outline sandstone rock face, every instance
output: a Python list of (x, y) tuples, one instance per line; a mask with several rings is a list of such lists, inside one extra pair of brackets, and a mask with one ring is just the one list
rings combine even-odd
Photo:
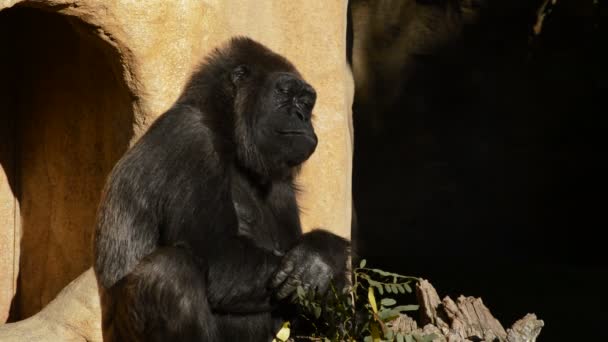
[[(129, 0), (54, 0), (32, 1), (0, 0), (0, 117), (0, 322), (5, 322), (12, 304), (12, 320), (32, 316), (53, 299), (61, 289), (91, 265), (91, 237), (98, 198), (106, 176), (119, 157), (155, 119), (175, 101), (191, 71), (210, 50), (234, 35), (250, 36), (289, 58), (316, 89), (319, 95), (314, 118), (319, 138), (317, 151), (303, 169), (299, 182), (303, 190), (300, 199), (305, 229), (322, 226), (346, 237), (350, 237), (352, 134), (351, 107), (353, 92), (352, 78), (346, 60), (346, 1), (273, 1), (255, 2), (240, 0), (133, 1)], [(26, 321), (0, 327), (0, 340), (14, 339), (16, 326), (38, 331), (44, 341), (45, 332), (67, 339), (65, 331), (46, 319), (65, 320), (81, 317), (73, 326), (81, 326), (74, 338), (98, 339), (96, 333), (90, 331), (90, 322), (97, 322), (98, 306), (92, 272), (87, 272), (41, 313)], [(66, 303), (86, 303), (87, 310)], [(66, 315), (61, 310), (74, 310)], [(37, 322), (34, 330), (27, 327)]]

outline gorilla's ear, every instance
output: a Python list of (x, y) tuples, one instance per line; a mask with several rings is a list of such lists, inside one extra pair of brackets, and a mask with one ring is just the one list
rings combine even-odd
[(237, 85), (249, 76), (250, 72), (249, 68), (245, 65), (240, 65), (236, 67), (232, 70), (231, 76), (231, 80), (234, 85)]

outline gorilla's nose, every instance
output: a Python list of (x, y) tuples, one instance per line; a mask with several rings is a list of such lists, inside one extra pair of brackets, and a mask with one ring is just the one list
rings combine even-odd
[(306, 121), (306, 119), (305, 115), (302, 110), (297, 107), (296, 107), (292, 109), (292, 115), (294, 115), (298, 117), (301, 121)]
[(297, 96), (293, 98), (292, 102), (293, 106), (291, 112), (296, 116), (302, 121), (307, 122), (310, 117), (310, 116), (307, 112), (307, 110), (306, 105), (302, 99)]

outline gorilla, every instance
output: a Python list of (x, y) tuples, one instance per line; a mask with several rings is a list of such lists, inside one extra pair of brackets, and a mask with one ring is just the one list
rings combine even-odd
[(315, 151), (317, 139), (310, 119), (317, 94), (288, 60), (249, 38), (237, 37), (214, 51), (193, 75), (176, 103), (153, 123), (149, 129), (119, 161), (108, 178), (98, 211), (94, 247), (94, 266), (102, 302), (104, 341), (270, 341), (282, 323), (294, 311), (291, 302), (298, 286), (323, 293), (332, 285), (346, 286), (349, 242), (327, 231), (319, 229), (302, 234), (294, 180), (300, 166)]

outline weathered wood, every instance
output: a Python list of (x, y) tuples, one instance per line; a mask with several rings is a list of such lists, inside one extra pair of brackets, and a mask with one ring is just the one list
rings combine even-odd
[(507, 342), (533, 342), (540, 333), (544, 323), (542, 320), (538, 320), (535, 314), (528, 314), (524, 317), (513, 324), (512, 328), (507, 330)]
[(510, 329), (505, 330), (502, 325), (491, 313), (480, 298), (460, 296), (456, 301), (447, 296), (442, 301), (434, 287), (426, 280), (421, 280), (416, 287), (416, 292), (420, 307), (420, 316), (419, 321), (423, 324), (422, 328), (418, 327), (415, 320), (403, 314), (390, 324), (393, 330), (406, 334), (428, 335), (433, 333), (437, 336), (432, 342), (535, 342), (545, 323), (533, 314), (529, 314), (514, 323)]

